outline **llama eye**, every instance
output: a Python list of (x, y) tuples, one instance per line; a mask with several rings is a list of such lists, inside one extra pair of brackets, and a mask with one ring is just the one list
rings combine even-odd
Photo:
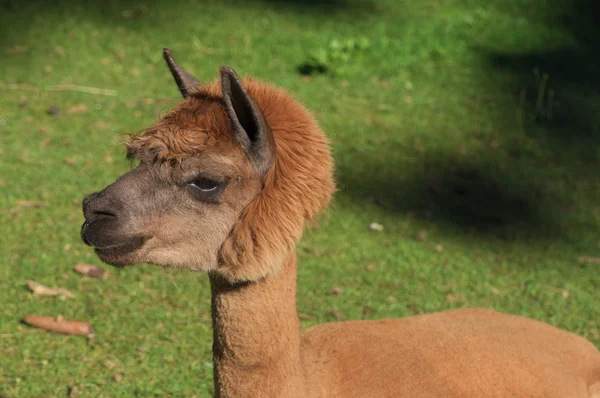
[(217, 181), (206, 178), (199, 178), (189, 183), (189, 185), (203, 192), (211, 192), (217, 190), (221, 185), (221, 183)]

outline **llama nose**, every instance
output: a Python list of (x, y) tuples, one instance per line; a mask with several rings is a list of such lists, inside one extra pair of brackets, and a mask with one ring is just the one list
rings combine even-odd
[(88, 224), (93, 222), (101, 218), (112, 217), (117, 217), (115, 206), (111, 205), (110, 200), (107, 200), (106, 196), (100, 192), (96, 192), (91, 194), (84, 198), (82, 205), (84, 216)]

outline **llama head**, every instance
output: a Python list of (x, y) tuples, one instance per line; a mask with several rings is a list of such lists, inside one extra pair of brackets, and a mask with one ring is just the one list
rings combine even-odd
[(81, 230), (82, 240), (93, 247), (101, 260), (114, 265), (146, 263), (214, 272), (233, 282), (255, 280), (276, 271), (300, 237), (305, 219), (311, 218), (327, 204), (333, 191), (332, 162), (327, 141), (314, 120), (304, 108), (283, 91), (249, 79), (240, 80), (230, 67), (221, 68), (221, 79), (207, 85), (200, 84), (175, 63), (169, 51), (164, 49), (165, 58), (184, 98), (183, 102), (157, 123), (127, 142), (127, 156), (139, 160), (139, 165), (100, 192), (89, 195), (83, 201), (84, 223)]

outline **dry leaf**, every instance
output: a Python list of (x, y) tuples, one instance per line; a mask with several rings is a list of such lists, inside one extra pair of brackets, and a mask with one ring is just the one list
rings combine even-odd
[(40, 295), (47, 296), (62, 296), (68, 298), (75, 298), (75, 294), (70, 291), (66, 289), (60, 288), (53, 288), (47, 287), (37, 282), (32, 280), (28, 280), (27, 285), (32, 292), (36, 296)]
[(74, 321), (66, 320), (59, 316), (55, 319), (49, 316), (44, 316), (33, 315), (29, 316), (26, 316), (23, 321), (27, 324), (39, 328), (63, 334), (87, 336), (91, 335), (93, 332), (91, 325), (85, 322), (79, 321)]
[(420, 230), (422, 231), (419, 231), (416, 237), (417, 240), (421, 241), (425, 241), (427, 238), (427, 232), (424, 230)]
[(78, 264), (74, 266), (74, 271), (82, 275), (90, 277), (102, 279), (106, 279), (109, 275), (108, 271), (100, 267), (94, 265), (88, 264)]
[(438, 244), (437, 246), (436, 244), (435, 250), (438, 252), (443, 252), (444, 249), (443, 246)]

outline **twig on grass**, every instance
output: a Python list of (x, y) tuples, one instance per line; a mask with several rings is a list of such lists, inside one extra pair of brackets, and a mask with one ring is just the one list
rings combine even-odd
[(74, 91), (87, 93), (99, 95), (114, 96), (118, 94), (116, 90), (109, 89), (105, 89), (93, 87), (83, 86), (71, 84), (65, 84), (61, 85), (54, 85), (46, 86), (45, 89), (47, 91)]
[(6, 83), (0, 83), (0, 90), (30, 91), (38, 92), (47, 91), (71, 91), (88, 93), (97, 95), (116, 96), (119, 94), (116, 90), (93, 87), (70, 84), (52, 85), (48, 85), (42, 88), (34, 86), (30, 84)]

